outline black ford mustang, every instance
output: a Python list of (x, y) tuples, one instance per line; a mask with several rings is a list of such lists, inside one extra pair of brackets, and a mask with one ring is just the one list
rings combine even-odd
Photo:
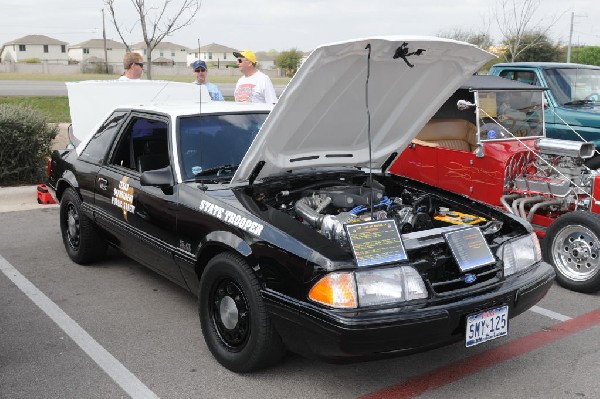
[[(182, 103), (192, 86), (197, 98), (198, 86), (164, 82), (99, 82), (71, 84), (69, 90), (74, 127), (82, 142), (74, 149), (53, 153), (49, 170), (49, 186), (60, 204), (60, 226), (67, 254), (77, 263), (88, 263), (101, 258), (109, 244), (198, 295), (201, 326), (207, 344), (216, 359), (231, 371), (248, 372), (278, 362), (286, 349), (331, 361), (384, 356), (423, 350), (462, 340), (470, 347), (508, 334), (508, 320), (536, 304), (550, 288), (555, 273), (541, 258), (537, 239), (527, 222), (476, 201), (386, 173), (387, 167), (456, 88), (489, 58), (489, 54), (467, 44), (438, 38), (388, 37), (338, 43), (317, 48), (295, 76), (272, 111), (268, 105), (211, 102), (203, 90), (200, 101)], [(113, 107), (106, 117), (105, 104), (115, 99), (126, 103), (128, 93), (134, 93), (131, 104), (147, 104)], [(160, 103), (156, 94), (172, 90), (168, 104)]]

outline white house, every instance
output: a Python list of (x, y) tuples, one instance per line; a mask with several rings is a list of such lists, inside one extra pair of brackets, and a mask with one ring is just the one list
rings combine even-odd
[(68, 64), (67, 43), (44, 35), (29, 35), (18, 39), (5, 43), (0, 51), (0, 61), (4, 63), (7, 62), (20, 62), (37, 59), (43, 62), (58, 64)]
[(191, 64), (198, 59), (203, 60), (208, 64), (216, 68), (223, 68), (228, 64), (235, 63), (236, 59), (232, 53), (239, 50), (215, 43), (212, 43), (195, 49), (189, 48), (187, 56), (187, 65)]
[(255, 52), (257, 59), (258, 68), (264, 70), (270, 69), (274, 69), (276, 68), (275, 63), (275, 57), (272, 56), (265, 52)]
[[(152, 52), (152, 63), (174, 65), (188, 65), (187, 60), (187, 55), (188, 51), (187, 47), (172, 43), (163, 41), (156, 46)], [(147, 60), (147, 47), (145, 42), (140, 42), (131, 46), (131, 50), (140, 54)]]
[[(68, 46), (68, 55), (69, 59), (80, 62), (105, 62), (104, 39), (91, 39), (72, 46)], [(124, 44), (107, 38), (106, 43), (106, 59), (109, 64), (122, 64), (123, 58), (126, 51), (126, 48)]]

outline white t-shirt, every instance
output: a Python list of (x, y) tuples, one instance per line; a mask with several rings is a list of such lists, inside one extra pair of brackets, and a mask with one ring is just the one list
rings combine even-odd
[(257, 70), (255, 73), (248, 77), (244, 76), (240, 77), (236, 85), (234, 96), (236, 102), (268, 103), (271, 104), (275, 103), (277, 99), (273, 85), (269, 77), (265, 74)]

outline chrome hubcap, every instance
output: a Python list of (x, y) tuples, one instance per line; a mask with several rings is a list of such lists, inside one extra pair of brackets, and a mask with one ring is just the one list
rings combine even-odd
[(552, 256), (555, 264), (559, 272), (571, 280), (576, 281), (584, 281), (590, 279), (600, 271), (600, 243), (598, 237), (590, 230), (586, 226), (575, 225), (568, 226), (559, 231), (553, 243), (552, 250)]
[(221, 320), (226, 328), (230, 330), (234, 328), (237, 324), (238, 320), (238, 311), (236, 307), (235, 301), (229, 296), (225, 296), (221, 301), (219, 308)]

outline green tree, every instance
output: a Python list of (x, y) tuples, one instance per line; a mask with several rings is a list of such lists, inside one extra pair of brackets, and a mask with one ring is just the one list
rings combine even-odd
[(592, 65), (600, 66), (600, 46), (588, 46), (584, 47), (578, 48), (573, 49), (572, 61), (578, 63)]
[(286, 76), (291, 77), (295, 74), (300, 65), (300, 63), (303, 57), (302, 53), (296, 49), (292, 49), (288, 51), (282, 51), (276, 58), (274, 62), (277, 67), (285, 70)]
[[(547, 34), (536, 32), (524, 32), (520, 39), (520, 44), (523, 48), (514, 59), (514, 61), (523, 62), (560, 62), (562, 58), (562, 52), (560, 44), (553, 44)], [(503, 44), (510, 48), (516, 40), (516, 38), (508, 38)], [(510, 53), (505, 53), (505, 58), (509, 59)]]

